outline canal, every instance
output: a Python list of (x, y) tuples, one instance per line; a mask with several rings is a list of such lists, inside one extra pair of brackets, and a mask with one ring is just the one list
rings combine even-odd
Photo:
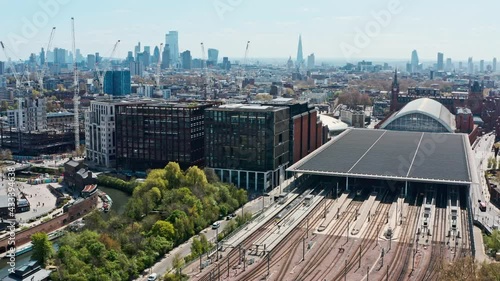
[[(8, 275), (9, 275), (9, 271), (10, 265), (8, 264), (9, 260), (9, 258), (3, 258), (1, 259), (0, 260), (0, 280), (1, 280)], [(31, 251), (16, 257), (16, 258), (15, 265), (16, 263), (16, 268), (18, 268), (25, 265), (31, 260), (32, 253)], [(56, 251), (59, 249), (58, 240), (59, 239), (56, 239), (52, 241), (54, 250)]]
[(98, 189), (110, 196), (113, 202), (111, 207), (111, 211), (112, 210), (119, 214), (123, 214), (125, 210), (128, 200), (131, 196), (129, 194), (122, 191), (104, 186), (98, 185)]
[[(98, 190), (99, 189), (104, 192), (110, 196), (113, 202), (111, 209), (119, 214), (123, 214), (125, 210), (126, 204), (128, 200), (131, 196), (125, 192), (115, 189), (103, 186), (98, 186)], [(28, 252), (17, 257), (16, 258), (16, 269), (27, 264), (31, 260), (32, 252)], [(11, 267), (7, 264), (10, 259), (5, 258), (0, 260), (0, 280), (9, 274), (8, 269)], [(56, 239), (53, 244), (56, 251), (58, 250), (59, 246)]]

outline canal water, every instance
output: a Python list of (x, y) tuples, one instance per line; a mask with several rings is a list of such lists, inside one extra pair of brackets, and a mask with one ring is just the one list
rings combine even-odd
[[(124, 192), (119, 190), (103, 186), (98, 186), (98, 190), (99, 189), (104, 192), (111, 197), (113, 203), (111, 209), (119, 214), (123, 214), (125, 210), (126, 204), (128, 200), (131, 196)], [(27, 264), (31, 259), (32, 253), (31, 251), (16, 257), (16, 269)], [(7, 276), (9, 273), (8, 271), (10, 267), (8, 264), (9, 259), (5, 258), (0, 260), (0, 280)], [(57, 239), (53, 241), (54, 248), (57, 252), (59, 246), (57, 243)]]
[[(1, 280), (8, 275), (9, 275), (9, 271), (10, 265), (8, 264), (9, 260), (9, 258), (3, 258), (1, 259), (0, 260), (0, 280)], [(31, 260), (32, 252), (32, 251), (26, 253), (16, 257), (15, 265), (16, 263), (16, 268), (18, 268), (25, 265)], [(56, 251), (59, 249), (58, 240), (59, 239), (52, 240), (54, 249)]]
[(125, 210), (125, 208), (129, 198), (131, 197), (130, 195), (122, 191), (104, 186), (100, 185), (99, 184), (98, 189), (102, 191), (111, 197), (112, 203), (111, 209), (119, 214), (123, 214)]

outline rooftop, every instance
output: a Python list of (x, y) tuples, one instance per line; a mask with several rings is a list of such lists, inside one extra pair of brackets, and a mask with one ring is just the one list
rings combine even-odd
[(214, 107), (207, 110), (226, 111), (246, 111), (244, 112), (251, 111), (259, 111), (263, 112), (270, 111), (277, 111), (285, 109), (287, 109), (286, 107), (282, 107), (268, 106), (254, 104), (250, 105), (246, 104), (227, 104), (216, 107)]
[(393, 121), (404, 116), (416, 113), (422, 114), (430, 117), (434, 119), (440, 123), (450, 132), (455, 132), (455, 118), (453, 114), (443, 105), (437, 101), (429, 98), (421, 98), (412, 101), (407, 104), (398, 112), (392, 116), (382, 125), (382, 129), (389, 125)]
[(391, 180), (430, 182), (438, 182), (452, 184), (470, 184), (471, 180), (468, 157), (466, 147), (469, 145), (467, 135), (461, 134), (412, 132), (360, 129), (349, 129), (290, 167), (287, 171), (321, 175), (346, 176)]

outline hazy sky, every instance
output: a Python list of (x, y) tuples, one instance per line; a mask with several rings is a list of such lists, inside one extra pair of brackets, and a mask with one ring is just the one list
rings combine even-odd
[[(84, 55), (97, 51), (103, 56), (108, 56), (116, 40), (121, 40), (117, 55), (123, 57), (139, 42), (154, 47), (165, 40), (165, 33), (171, 30), (179, 31), (179, 51), (189, 49), (194, 57), (201, 57), (200, 42), (204, 42), (205, 46), (220, 49), (220, 55), (238, 59), (244, 56), (246, 41), (251, 41), (249, 59), (267, 57), (296, 57), (298, 37), (302, 33), (304, 57), (311, 53), (315, 53), (317, 60), (332, 58), (355, 61), (359, 58), (388, 58), (409, 60), (412, 49), (417, 49), (420, 60), (435, 60), (437, 51), (444, 52), (445, 58), (451, 57), (456, 61), (472, 56), (476, 62), (482, 59), (489, 61), (495, 56), (500, 56), (500, 17), (495, 13), (500, 7), (500, 2), (482, 0), (470, 1), (355, 0), (346, 1), (330, 0), (182, 0), (144, 1), (122, 0), (38, 0), (26, 0), (20, 1), (0, 0), (2, 6), (0, 20), (0, 38), (18, 58), (25, 58), (32, 52), (38, 52), (42, 46), (46, 47), (52, 26), (57, 27), (53, 46), (71, 49), (71, 16), (76, 18), (76, 43)], [(381, 12), (386, 15), (390, 14), (390, 19), (377, 22), (375, 14)], [(356, 36), (367, 29), (370, 35), (356, 41)], [(5, 60), (5, 55), (1, 53), (0, 60)]]

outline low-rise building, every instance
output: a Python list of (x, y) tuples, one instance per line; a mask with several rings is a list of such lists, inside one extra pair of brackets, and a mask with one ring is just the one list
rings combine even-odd
[(70, 160), (64, 164), (64, 182), (71, 188), (75, 191), (81, 192), (85, 187), (85, 186), (95, 184), (97, 183), (97, 178), (92, 172), (87, 169), (86, 165), (81, 162), (73, 160)]

